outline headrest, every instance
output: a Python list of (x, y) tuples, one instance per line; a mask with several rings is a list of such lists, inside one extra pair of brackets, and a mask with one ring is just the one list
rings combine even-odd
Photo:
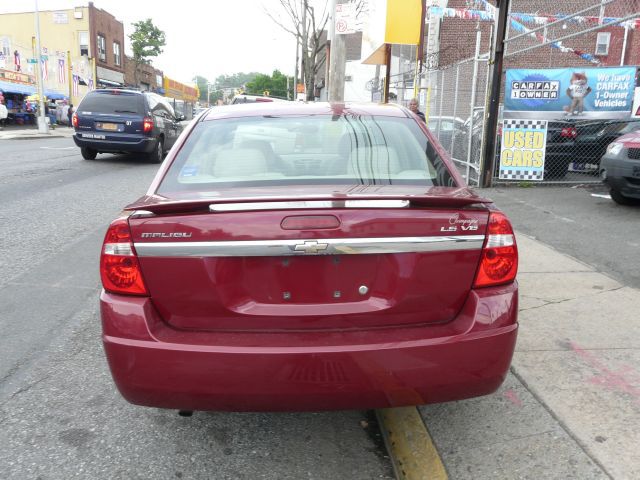
[(263, 174), (267, 173), (267, 165), (265, 156), (260, 150), (252, 148), (235, 148), (233, 149), (226, 149), (220, 150), (215, 161), (214, 174), (217, 177), (243, 177)]

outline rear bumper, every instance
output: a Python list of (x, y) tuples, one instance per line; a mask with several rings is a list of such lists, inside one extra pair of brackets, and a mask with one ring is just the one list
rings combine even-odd
[(152, 152), (156, 144), (156, 139), (152, 137), (141, 137), (133, 139), (129, 139), (125, 141), (111, 140), (91, 139), (82, 137), (80, 133), (76, 132), (73, 137), (75, 144), (79, 147), (84, 147), (93, 149), (99, 152), (138, 152), (147, 153)]
[(459, 315), (448, 324), (346, 332), (210, 333), (177, 331), (163, 324), (148, 298), (134, 298), (102, 293), (101, 308), (104, 347), (113, 378), (122, 395), (131, 403), (154, 407), (191, 410), (266, 411), (291, 411), (378, 408), (441, 402), (489, 394), (498, 388), (506, 376), (515, 346), (517, 331), (517, 283), (510, 285), (473, 291)]

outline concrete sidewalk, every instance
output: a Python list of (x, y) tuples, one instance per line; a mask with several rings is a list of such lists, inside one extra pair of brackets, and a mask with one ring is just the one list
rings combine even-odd
[(73, 129), (63, 125), (53, 129), (50, 128), (48, 134), (40, 133), (36, 127), (18, 128), (10, 126), (0, 130), (0, 140), (21, 139), (31, 139), (54, 138), (69, 138), (73, 136), (74, 131)]
[(422, 416), (451, 478), (506, 478), (608, 478), (625, 479), (640, 478), (640, 458), (638, 454), (640, 413), (640, 291), (622, 285), (591, 267), (521, 234), (518, 238), (520, 256), (520, 331), (511, 372), (504, 385), (496, 394), (487, 397), (419, 408)]

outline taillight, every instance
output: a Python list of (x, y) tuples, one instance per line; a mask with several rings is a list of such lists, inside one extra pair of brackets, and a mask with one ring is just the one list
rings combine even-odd
[(152, 131), (154, 125), (153, 123), (153, 119), (149, 117), (145, 117), (143, 121), (143, 131), (144, 133), (148, 133)]
[(139, 263), (133, 246), (131, 232), (126, 218), (119, 218), (111, 223), (105, 237), (103, 244), (100, 263), (100, 271), (103, 288), (108, 292), (133, 295), (148, 295), (143, 279)]
[(566, 138), (571, 138), (575, 139), (577, 136), (577, 129), (574, 127), (565, 127), (561, 129), (561, 137)]
[(77, 128), (78, 126), (78, 118), (77, 113), (73, 113), (72, 118), (72, 124), (74, 128)]
[(487, 230), (487, 234), (482, 254), (480, 263), (474, 284), (474, 287), (482, 287), (498, 285), (512, 282), (516, 278), (518, 263), (518, 255), (516, 242), (512, 227), (506, 216), (501, 213), (495, 212), (490, 214)]

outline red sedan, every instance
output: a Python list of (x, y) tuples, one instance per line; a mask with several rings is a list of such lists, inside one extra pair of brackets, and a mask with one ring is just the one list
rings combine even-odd
[(125, 214), (109, 225), (101, 256), (103, 342), (113, 378), (122, 395), (133, 404), (184, 410), (279, 411), (378, 408), (448, 401), (488, 394), (498, 389), (508, 371), (517, 335), (517, 249), (513, 230), (507, 218), (490, 201), (469, 190), (448, 157), (423, 124), (409, 110), (392, 105), (270, 103), (218, 107), (203, 114), (182, 135), (160, 169), (147, 194), (125, 208)]

